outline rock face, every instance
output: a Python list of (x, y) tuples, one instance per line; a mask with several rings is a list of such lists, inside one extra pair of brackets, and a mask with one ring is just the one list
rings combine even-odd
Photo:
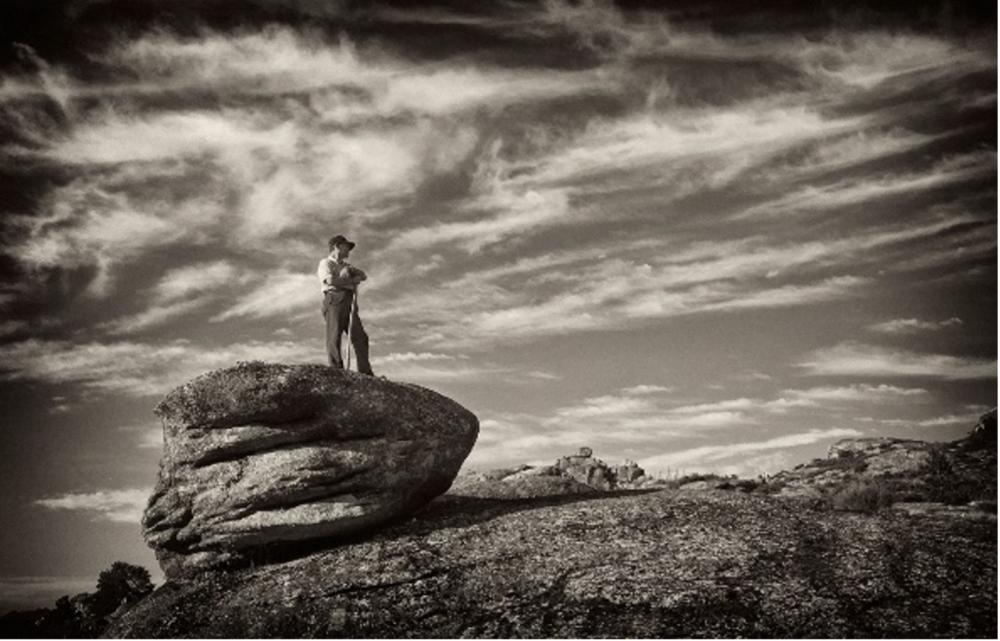
[(454, 488), (410, 519), (382, 530), (364, 541), (326, 550), (288, 562), (198, 576), (183, 582), (169, 581), (122, 616), (105, 635), (126, 638), (559, 638), (846, 638), (997, 638), (997, 543), (995, 523), (911, 516), (897, 512), (865, 516), (817, 508), (811, 501), (731, 492), (603, 492), (528, 500), (476, 499), (452, 495)]
[(235, 367), (207, 373), (170, 392), (154, 410), (164, 423), (165, 446), (157, 484), (143, 517), (144, 534), (169, 578), (293, 549), (298, 545), (360, 535), (394, 518), (411, 513), (448, 489), (478, 435), (478, 421), (472, 413), (445, 397), (418, 386), (394, 383), (324, 366), (293, 366), (244, 362)]
[(885, 437), (845, 439), (833, 444), (828, 451), (828, 459), (849, 459), (853, 457), (864, 457), (866, 464), (865, 474), (871, 476), (917, 472), (928, 465), (933, 444), (923, 441), (901, 439)]

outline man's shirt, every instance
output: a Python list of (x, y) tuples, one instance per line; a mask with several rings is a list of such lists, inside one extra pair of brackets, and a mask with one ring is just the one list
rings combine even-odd
[[(346, 262), (340, 261), (336, 261), (328, 257), (320, 259), (317, 271), (317, 275), (321, 283), (321, 293), (325, 293), (329, 291), (346, 290), (354, 290), (356, 285), (353, 279), (353, 276), (357, 270)], [(341, 272), (346, 266), (348, 276), (340, 276)]]

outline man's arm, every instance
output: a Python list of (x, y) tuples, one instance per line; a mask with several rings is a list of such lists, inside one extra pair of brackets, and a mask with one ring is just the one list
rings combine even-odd
[(357, 284), (367, 279), (367, 276), (364, 271), (349, 264), (345, 263), (339, 265), (330, 261), (325, 260), (320, 263), (318, 272), (323, 284), (345, 289), (355, 289)]

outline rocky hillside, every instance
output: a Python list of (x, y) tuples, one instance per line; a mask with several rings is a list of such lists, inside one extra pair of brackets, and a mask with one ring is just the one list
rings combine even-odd
[[(352, 541), (310, 540), (254, 556), (255, 566), (193, 573), (174, 578), (114, 620), (105, 637), (971, 637), (995, 638), (997, 632), (996, 412), (986, 415), (967, 438), (941, 445), (894, 439), (856, 439), (833, 444), (828, 455), (768, 479), (701, 479), (694, 482), (653, 482), (636, 465), (609, 466), (586, 449), (546, 466), (529, 466), (460, 475), (450, 490), (410, 518)], [(885, 503), (855, 505), (843, 497), (867, 496), (869, 487), (894, 492)], [(969, 496), (992, 497), (992, 508), (968, 503)]]
[[(701, 478), (694, 482), (653, 480), (636, 464), (608, 465), (586, 448), (548, 464), (455, 476), (479, 431), (476, 417), (454, 402), (425, 389), (318, 367), (250, 363), (204, 375), (170, 393), (156, 409), (164, 421), (165, 447), (157, 486), (144, 516), (145, 532), (170, 580), (134, 605), (113, 613), (107, 637), (996, 637), (996, 516), (967, 501), (996, 497), (996, 415), (987, 416), (968, 439), (941, 446), (887, 438), (835, 443), (828, 456), (766, 480)], [(895, 492), (884, 505), (916, 497), (942, 510), (858, 510), (846, 497), (860, 481), (864, 506), (872, 488)], [(952, 518), (961, 509), (977, 518)]]
[(110, 637), (732, 637), (994, 637), (996, 632), (996, 532), (994, 523), (910, 516), (894, 512), (866, 515), (821, 509), (807, 499), (726, 492), (661, 491), (618, 492), (513, 500), (441, 496), (409, 521), (385, 529), (367, 540), (313, 553), (301, 558), (229, 572), (210, 572), (185, 581), (169, 581), (123, 616), (104, 633)]
[(972, 518), (982, 518), (984, 512), (995, 514), (997, 495), (997, 412), (995, 408), (983, 416), (967, 437), (950, 442), (939, 443), (883, 437), (847, 439), (832, 444), (825, 459), (816, 459), (770, 477), (752, 489), (784, 496), (800, 496), (833, 502), (834, 507), (851, 507), (851, 502), (867, 499), (873, 508), (884, 507), (920, 512), (933, 511)]

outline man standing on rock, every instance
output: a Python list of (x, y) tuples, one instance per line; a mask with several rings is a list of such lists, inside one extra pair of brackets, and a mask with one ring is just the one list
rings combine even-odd
[(343, 368), (341, 353), (341, 335), (350, 332), (349, 338), (355, 350), (359, 371), (364, 374), (373, 375), (369, 360), (368, 347), (369, 340), (359, 317), (356, 301), (357, 287), (359, 283), (367, 279), (365, 272), (345, 262), (355, 245), (342, 235), (336, 235), (328, 241), (329, 255), (319, 261), (317, 273), (320, 280), (323, 297), (322, 311), (326, 325), (326, 345), (330, 367)]

